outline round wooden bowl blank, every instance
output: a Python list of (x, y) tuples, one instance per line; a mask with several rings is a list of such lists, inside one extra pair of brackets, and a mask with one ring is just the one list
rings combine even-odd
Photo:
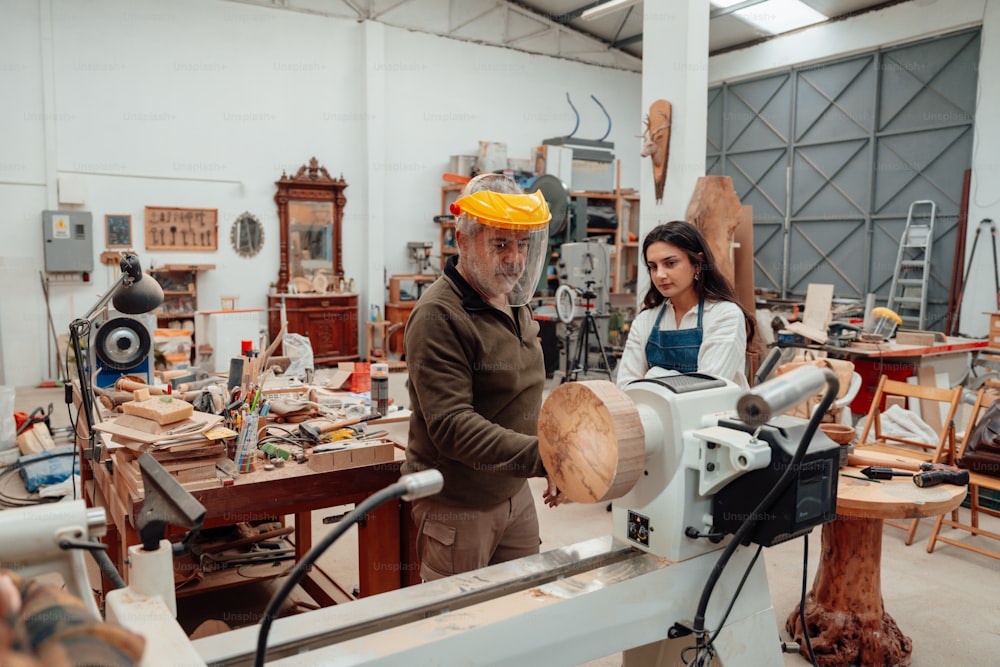
[(855, 436), (855, 432), (852, 427), (844, 424), (830, 423), (821, 423), (819, 427), (823, 433), (837, 444), (845, 445), (850, 443)]
[(543, 402), (539, 422), (539, 450), (547, 472), (568, 499), (578, 502), (597, 503), (620, 497), (630, 491), (643, 473), (645, 458), (644, 432), (638, 411), (628, 396), (609, 381), (582, 381), (562, 384)]

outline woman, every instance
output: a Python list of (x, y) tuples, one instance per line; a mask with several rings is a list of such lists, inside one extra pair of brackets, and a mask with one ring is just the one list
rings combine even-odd
[(747, 347), (754, 339), (755, 321), (737, 302), (734, 290), (728, 279), (719, 272), (707, 243), (697, 228), (685, 221), (674, 221), (656, 226), (643, 241), (643, 258), (650, 276), (651, 285), (643, 300), (643, 308), (632, 323), (618, 370), (617, 383), (621, 387), (633, 380), (643, 378), (653, 367), (669, 371), (706, 373), (732, 381), (744, 389), (749, 388), (745, 372)]

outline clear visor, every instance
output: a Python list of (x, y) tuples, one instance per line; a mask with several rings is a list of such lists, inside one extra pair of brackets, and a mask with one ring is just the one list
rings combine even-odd
[(473, 242), (474, 252), (463, 254), (459, 263), (468, 262), (465, 273), (475, 289), (490, 300), (506, 295), (507, 304), (514, 307), (526, 305), (533, 297), (538, 287), (547, 253), (548, 233), (547, 226), (540, 229), (530, 230), (503, 229), (483, 224)]

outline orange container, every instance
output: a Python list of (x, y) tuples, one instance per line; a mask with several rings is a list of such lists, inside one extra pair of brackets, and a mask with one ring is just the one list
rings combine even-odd
[(370, 391), (370, 368), (371, 364), (368, 362), (354, 362), (354, 370), (350, 378), (349, 390), (354, 393), (362, 393)]

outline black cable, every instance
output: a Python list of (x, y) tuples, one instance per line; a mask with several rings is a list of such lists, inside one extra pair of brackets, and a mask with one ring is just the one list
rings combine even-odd
[(757, 560), (762, 552), (763, 546), (758, 545), (758, 548), (751, 560), (742, 577), (736, 590), (733, 595), (728, 607), (723, 615), (715, 632), (706, 644), (711, 647), (721, 631), (739, 596), (745, 583)]
[[(127, 586), (117, 569), (104, 549), (89, 549), (89, 551), (94, 558), (102, 573), (112, 584), (115, 589), (121, 589)], [(107, 592), (102, 589), (102, 594), (106, 595)]]
[[(55, 498), (47, 499), (41, 498), (29, 500), (29, 498), (8, 496), (0, 491), (0, 498), (5, 498), (12, 502), (5, 503), (10, 507), (24, 507), (51, 502), (56, 502), (60, 498)], [(33, 463), (59, 457), (70, 456), (75, 456), (75, 450), (72, 452), (64, 452), (48, 451), (34, 459)], [(19, 461), (0, 469), (0, 480), (21, 470), (25, 466)]]
[(823, 416), (835, 399), (839, 388), (839, 382), (835, 374), (830, 369), (821, 369), (827, 380), (827, 390), (807, 424), (806, 429), (792, 458), (781, 476), (769, 492), (749, 515), (733, 536), (713, 568), (703, 590), (693, 622), (693, 633), (699, 637), (704, 635), (705, 615), (712, 592), (730, 558), (738, 547), (746, 540), (759, 521), (784, 492), (798, 471), (799, 466)]
[(268, 604), (262, 617), (254, 663), (255, 667), (263, 667), (267, 649), (267, 638), (270, 627), (281, 605), (319, 557), (328, 548), (352, 526), (381, 504), (389, 500), (401, 497), (408, 492), (404, 483), (397, 482), (377, 492), (366, 499), (351, 512), (298, 562), (290, 569), (290, 573)]
[(808, 550), (809, 546), (808, 541), (808, 534), (804, 538), (801, 599), (800, 602), (799, 613), (802, 630), (806, 645), (810, 661), (814, 667), (818, 667), (814, 653), (811, 644), (811, 640), (806, 622), (805, 610), (807, 583)]
[[(72, 384), (69, 365), (69, 358), (71, 341), (67, 341), (65, 358), (65, 373), (66, 381), (64, 386), (65, 398), (69, 420), (72, 431), (72, 443), (74, 454), (74, 458), (72, 462), (72, 470), (76, 469), (76, 461), (75, 454), (78, 448), (79, 411), (78, 410), (75, 420), (70, 407), (72, 400)], [(74, 500), (81, 498), (82, 494), (82, 489), (78, 491), (76, 487), (76, 480), (74, 475), (72, 483)], [(96, 493), (96, 478), (95, 480), (95, 495)]]

